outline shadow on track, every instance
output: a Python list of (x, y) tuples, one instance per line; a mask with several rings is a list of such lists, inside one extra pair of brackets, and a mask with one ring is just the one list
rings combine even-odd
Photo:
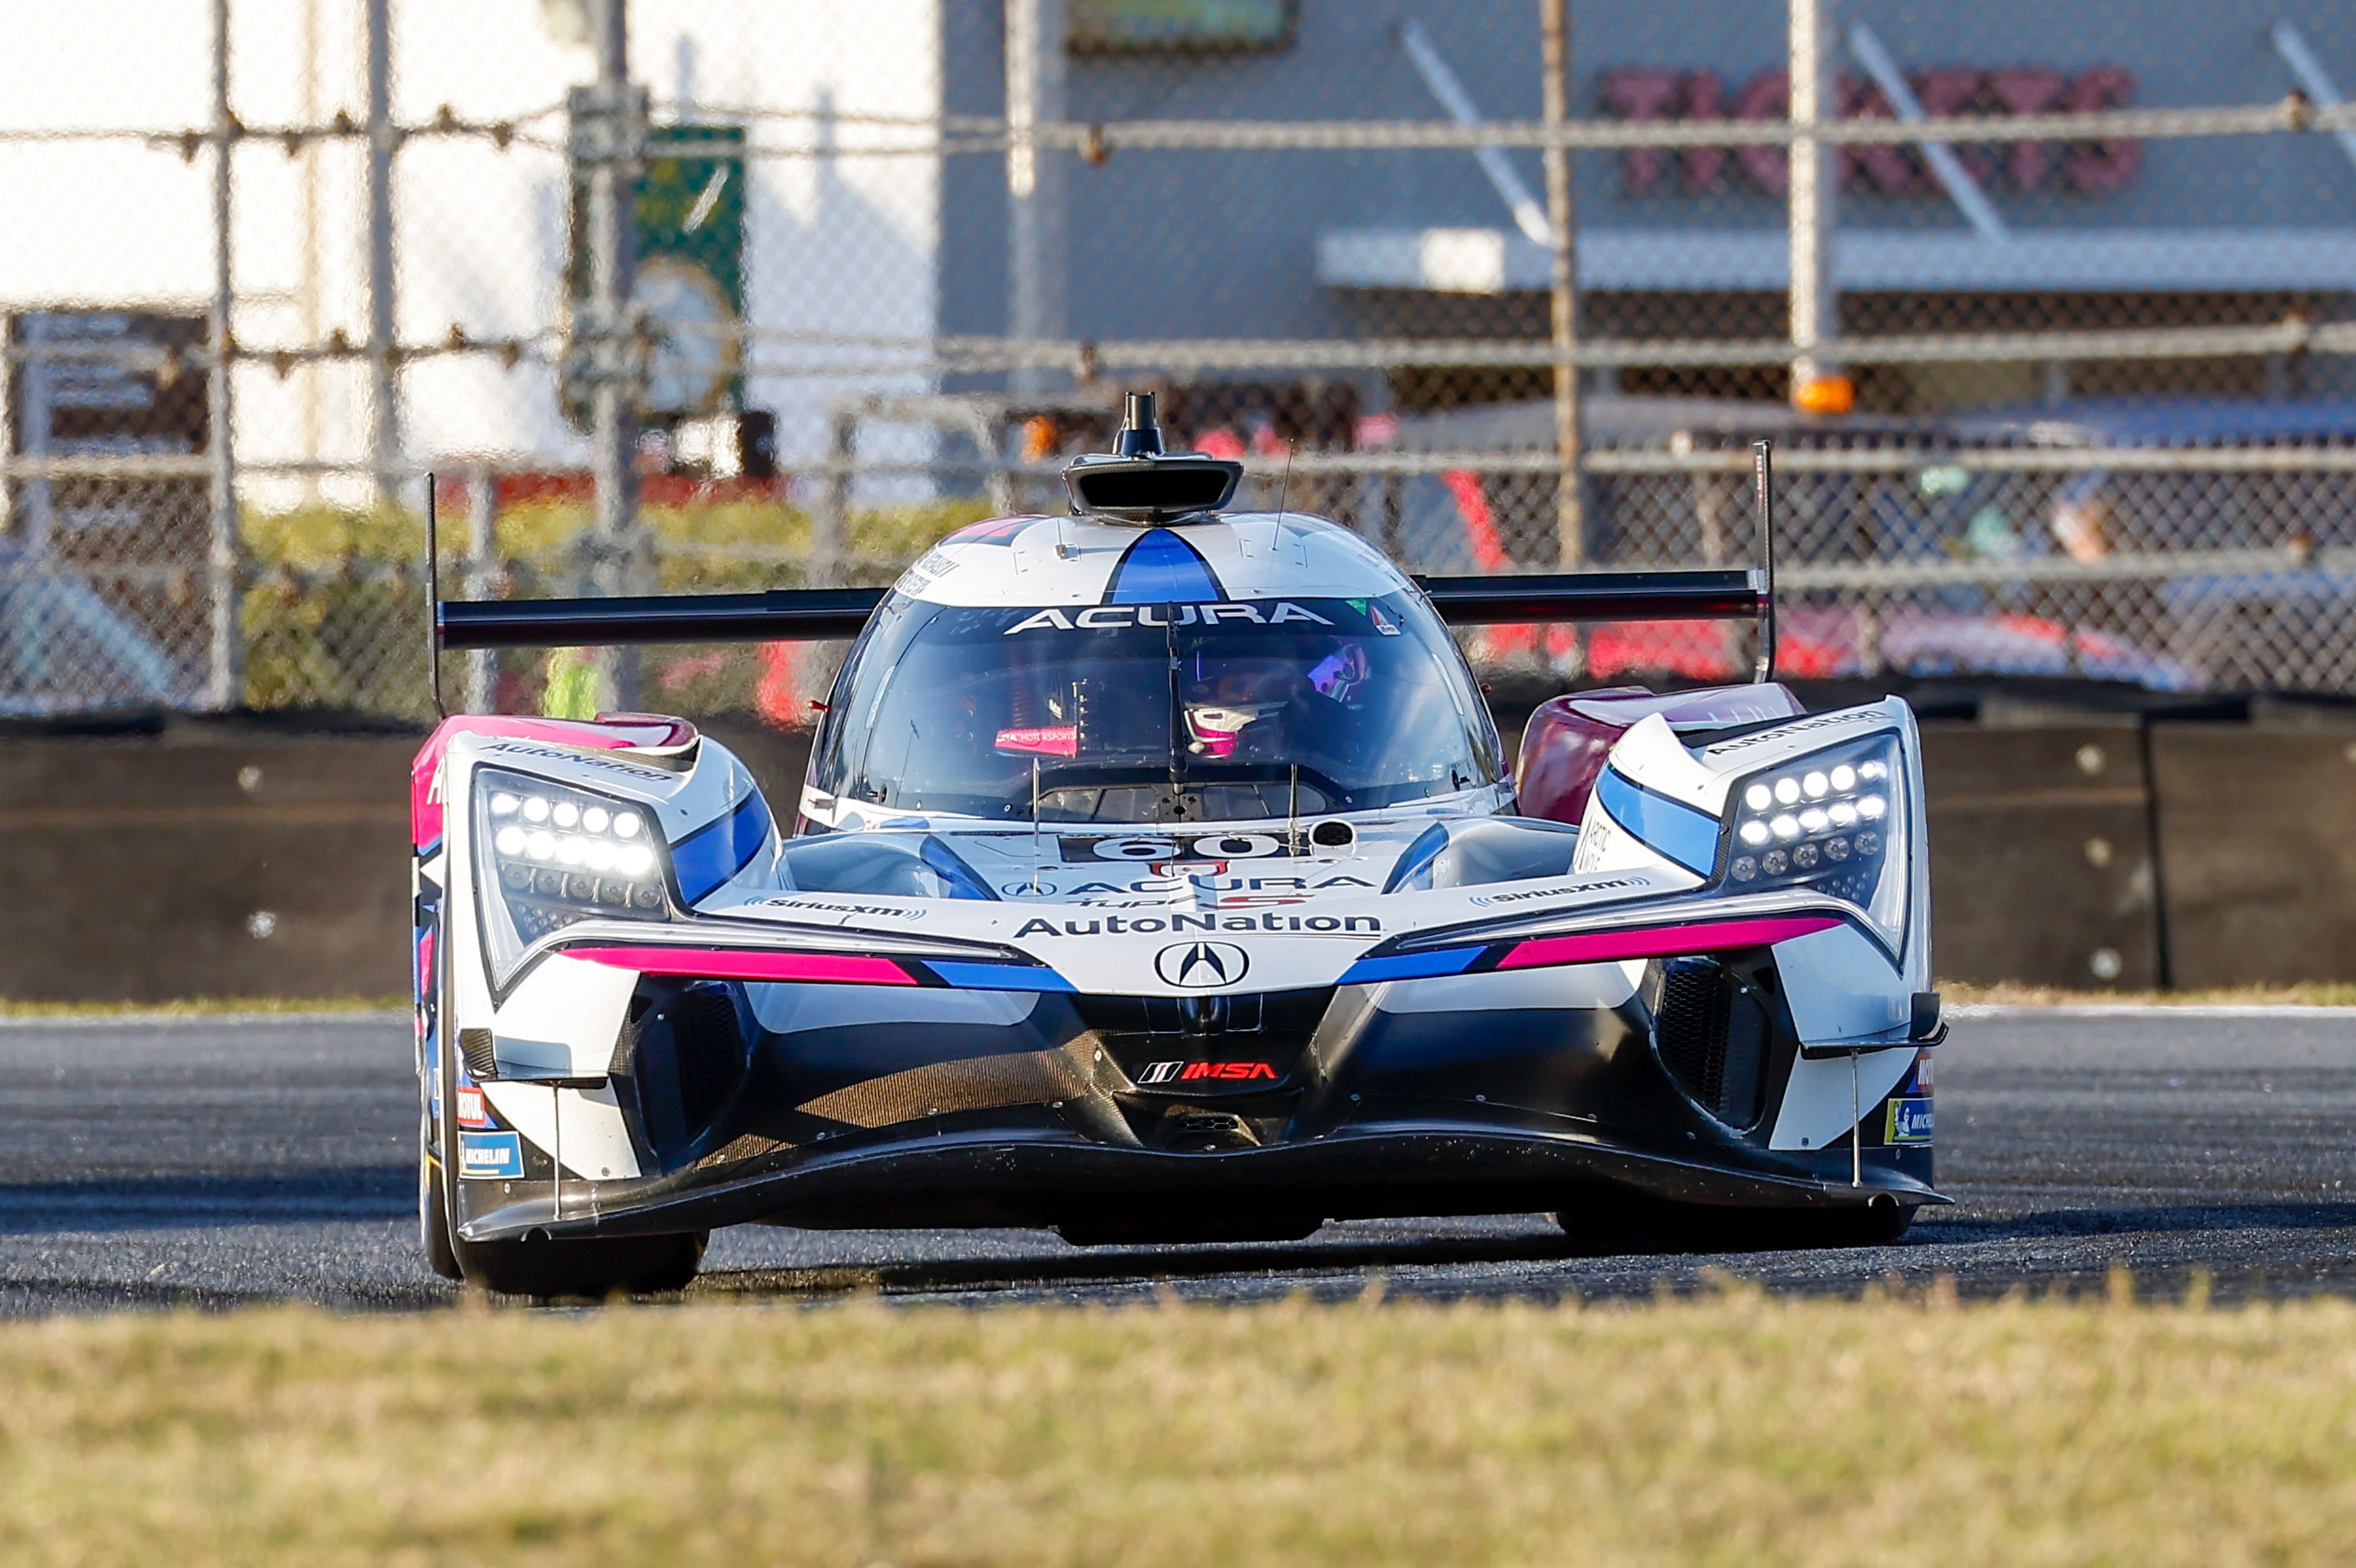
[[(2255, 1203), (2040, 1212), (1997, 1219), (1943, 1210), (1924, 1217), (1901, 1241), (1876, 1247), (1797, 1249), (1769, 1238), (1751, 1245), (1722, 1232), (1706, 1239), (1668, 1234), (1582, 1237), (1547, 1233), (1066, 1251), (1051, 1240), (1018, 1255), (723, 1271), (707, 1273), (693, 1289), (696, 1296), (739, 1299), (1076, 1293), (1095, 1296), (1180, 1284), (1244, 1297), (1297, 1289), (1325, 1298), (1355, 1294), (1377, 1278), (1395, 1293), (1417, 1295), (1622, 1298), (1708, 1288), (1730, 1273), (1780, 1294), (1848, 1294), (1881, 1283), (1918, 1288), (1949, 1276), (1965, 1295), (1988, 1298), (2017, 1288), (2102, 1289), (2117, 1253), (2099, 1240), (2151, 1238), (2179, 1242), (2148, 1262), (2154, 1286), (2179, 1292), (2197, 1275), (2213, 1279), (2219, 1300), (2284, 1288), (2343, 1290), (2356, 1285), (2356, 1204)], [(2352, 1246), (2322, 1257), (2310, 1245), (2262, 1267), (2234, 1251), (2268, 1234), (2349, 1231)]]
[(2205, 1205), (2178, 1205), (2129, 1208), (2048, 1209), (2004, 1217), (1979, 1217), (1950, 1210), (1924, 1218), (1910, 1236), (1910, 1243), (1921, 1245), (1965, 1245), (2018, 1238), (2071, 1238), (2272, 1230), (2356, 1230), (2356, 1203), (2314, 1203), (2284, 1200)]

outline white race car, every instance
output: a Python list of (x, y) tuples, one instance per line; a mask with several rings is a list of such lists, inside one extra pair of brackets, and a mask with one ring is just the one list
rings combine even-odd
[(1935, 1040), (1919, 737), (1901, 701), (1809, 714), (1772, 682), (1661, 696), (1628, 690), (1558, 697), (1533, 717), (1515, 776), (1446, 620), (1762, 615), (1772, 657), (1772, 563), (1766, 571), (1410, 581), (1355, 533), (1302, 514), (1223, 511), (1240, 469), (1162, 445), (1141, 396), (1114, 453), (1067, 471), (1075, 513), (977, 523), (946, 538), (888, 591), (437, 604), (436, 648), (856, 635), (787, 824), (738, 757), (679, 719), (454, 716), (418, 756), (414, 792), (423, 1240), (440, 1272), (520, 1294), (592, 1294), (684, 1284), (714, 1226), (1053, 1226), (1074, 1242), (1296, 1238), (1336, 1219), (1550, 1210), (1571, 1230), (1713, 1214), (1720, 1230), (1832, 1242), (1894, 1239), (1933, 1191), (1930, 1050)]

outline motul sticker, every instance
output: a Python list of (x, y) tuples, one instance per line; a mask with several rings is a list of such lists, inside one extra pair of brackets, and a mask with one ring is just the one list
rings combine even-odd
[(1927, 1144), (1933, 1141), (1933, 1101), (1928, 1098), (1895, 1099), (1889, 1103), (1884, 1141), (1889, 1144)]
[(460, 1137), (460, 1176), (467, 1178), (490, 1179), (519, 1179), (524, 1174), (519, 1133), (461, 1133)]
[(487, 1108), (484, 1092), (479, 1086), (461, 1085), (456, 1093), (456, 1115), (460, 1127), (487, 1129), (493, 1125)]

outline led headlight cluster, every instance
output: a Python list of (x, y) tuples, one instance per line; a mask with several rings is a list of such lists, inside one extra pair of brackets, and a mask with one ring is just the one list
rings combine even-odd
[(1729, 798), (1731, 835), (1725, 872), (1729, 891), (1754, 891), (1769, 887), (1804, 886), (1856, 905), (1897, 944), (1902, 940), (1906, 891), (1906, 774), (1897, 737), (1887, 735), (1800, 758), (1751, 776), (1737, 784)]
[(589, 918), (668, 918), (669, 904), (659, 837), (645, 808), (528, 777), (485, 769), (475, 779), (477, 862), (483, 888), (485, 925), (493, 955), (503, 969), (540, 937)]
[(1742, 789), (1730, 875), (1737, 883), (1839, 866), (1851, 859), (1869, 860), (1879, 854), (1885, 845), (1884, 828), (1890, 808), (1891, 769), (1879, 757), (1857, 762), (1810, 759), (1806, 766), (1752, 779)]

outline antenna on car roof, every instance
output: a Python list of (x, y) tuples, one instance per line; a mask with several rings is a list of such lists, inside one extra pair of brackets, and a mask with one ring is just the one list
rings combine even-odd
[(1772, 680), (1777, 654), (1777, 629), (1775, 598), (1775, 563), (1772, 481), (1772, 441), (1761, 438), (1752, 444), (1759, 566), (1754, 575), (1759, 607), (1757, 612), (1758, 639), (1754, 680), (1760, 683)]
[(1064, 479), (1075, 513), (1140, 525), (1205, 520), (1229, 501), (1243, 473), (1242, 464), (1194, 452), (1167, 453), (1156, 417), (1155, 395), (1148, 391), (1126, 393), (1122, 425), (1115, 434), (1112, 452), (1079, 456), (1064, 469)]
[(1123, 423), (1114, 437), (1114, 454), (1122, 457), (1155, 456), (1163, 454), (1164, 448), (1157, 417), (1156, 394), (1149, 391), (1126, 392), (1124, 400)]
[(425, 500), (426, 583), (428, 591), (429, 671), (433, 699), (439, 718), (445, 719), (449, 716), (444, 699), (441, 671), (442, 639), (439, 625), (441, 601), (438, 586), (438, 559), (437, 479), (431, 471), (425, 476), (427, 493)]

